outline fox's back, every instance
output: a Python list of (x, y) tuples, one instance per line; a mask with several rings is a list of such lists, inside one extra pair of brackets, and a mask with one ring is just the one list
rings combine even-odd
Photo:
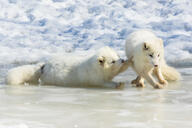
[(141, 50), (142, 48), (143, 43), (146, 42), (153, 42), (154, 39), (156, 39), (156, 36), (151, 32), (147, 30), (138, 30), (140, 31), (136, 31), (130, 34), (127, 39), (126, 41), (125, 50), (127, 51), (125, 51), (128, 58), (132, 57), (133, 55), (136, 51), (137, 50)]

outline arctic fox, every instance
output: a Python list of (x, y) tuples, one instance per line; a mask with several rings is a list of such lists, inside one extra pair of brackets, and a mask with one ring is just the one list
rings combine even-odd
[[(162, 88), (169, 83), (166, 82), (169, 81), (175, 81), (180, 79), (180, 73), (178, 72), (173, 68), (167, 65), (164, 58), (164, 48), (162, 39), (159, 38), (155, 36), (152, 32), (145, 30), (141, 30), (133, 32), (129, 35), (126, 41), (126, 54), (128, 58), (132, 58), (132, 67), (136, 72), (138, 75), (136, 79), (132, 81), (132, 84), (136, 84), (136, 86), (140, 87), (144, 87), (144, 79), (148, 81), (154, 88)], [(153, 77), (153, 74), (156, 76), (159, 81), (158, 83)]]
[(132, 62), (127, 60), (125, 61), (119, 57), (119, 56), (114, 50), (109, 47), (104, 47), (99, 50), (96, 54), (88, 58), (83, 58), (83, 59), (79, 56), (70, 56), (72, 55), (61, 57), (53, 57), (52, 59), (45, 63), (41, 63), (36, 65), (26, 65), (11, 69), (8, 73), (6, 80), (7, 84), (16, 85), (20, 85), (26, 83), (33, 84), (37, 84), (40, 77), (41, 84), (48, 85), (71, 86), (84, 87), (91, 86), (117, 88), (121, 89), (124, 87), (124, 83), (118, 82), (120, 83), (113, 82), (112, 79), (117, 75), (122, 72), (126, 70), (131, 63)]
[(29, 65), (25, 65), (14, 68), (8, 71), (8, 73), (6, 79), (6, 84), (13, 85), (21, 85), (27, 83), (34, 84), (38, 84), (38, 81), (41, 74), (41, 68), (43, 68), (44, 64), (45, 63), (37, 63), (39, 64)]
[(78, 86), (83, 87), (87, 86), (102, 87), (121, 88), (125, 87), (123, 83), (118, 83), (112, 82), (112, 79), (117, 75), (122, 72), (126, 70), (130, 64), (130, 61), (125, 61), (119, 57), (119, 56), (114, 50), (109, 47), (105, 47), (100, 49), (97, 53), (89, 58), (81, 60), (77, 55), (76, 57), (70, 56), (66, 57), (58, 58), (57, 57), (45, 64), (42, 75), (40, 77), (42, 84), (49, 85), (70, 86)]

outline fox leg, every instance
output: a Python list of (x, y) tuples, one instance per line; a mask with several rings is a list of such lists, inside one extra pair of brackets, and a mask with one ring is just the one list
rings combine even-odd
[(119, 71), (119, 73), (124, 72), (128, 67), (133, 65), (132, 58), (131, 56), (131, 58), (125, 61), (124, 62), (122, 66)]
[(158, 81), (159, 79), (160, 84), (167, 85), (168, 83), (164, 78), (162, 74), (161, 70), (158, 66), (158, 68), (154, 68), (153, 73), (154, 71), (154, 73), (157, 77)]
[(149, 73), (144, 73), (144, 78), (155, 88), (156, 88), (160, 89), (164, 87), (164, 86), (157, 82), (156, 81), (153, 77), (151, 73), (152, 72), (147, 72)]
[(141, 76), (137, 76), (137, 78), (136, 79), (131, 81), (131, 84), (135, 84), (137, 88), (138, 87), (145, 87), (144, 80), (145, 79)]

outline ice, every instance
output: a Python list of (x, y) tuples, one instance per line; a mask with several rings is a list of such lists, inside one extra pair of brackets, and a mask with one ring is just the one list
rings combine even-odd
[[(59, 128), (63, 127), (72, 128), (99, 128), (97, 127), (106, 128), (168, 128), (172, 127), (177, 128), (192, 128), (192, 122), (191, 116), (192, 110), (192, 98), (191, 75), (183, 75), (184, 79), (179, 83), (170, 83), (168, 87), (160, 90), (154, 89), (149, 85), (143, 89), (136, 88), (131, 86), (130, 82), (135, 76), (133, 72), (130, 70), (115, 78), (115, 81), (126, 81), (126, 86), (124, 90), (87, 88), (71, 88), (51, 86), (1, 86), (0, 91), (0, 127), (5, 128)], [(180, 69), (181, 72), (185, 72), (185, 69)]]

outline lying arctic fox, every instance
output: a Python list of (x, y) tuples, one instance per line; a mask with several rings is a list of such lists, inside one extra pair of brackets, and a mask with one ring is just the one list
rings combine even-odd
[(38, 81), (41, 74), (41, 68), (43, 68), (44, 64), (45, 63), (37, 63), (39, 64), (29, 65), (25, 65), (14, 68), (8, 71), (8, 73), (6, 79), (6, 84), (13, 85), (21, 85), (27, 83), (34, 84), (38, 84)]
[(127, 61), (122, 60), (116, 52), (112, 49), (108, 47), (104, 47), (99, 50), (96, 54), (91, 57), (87, 59), (79, 59), (79, 57), (70, 57), (54, 58), (46, 64), (45, 65), (43, 69), (43, 72), (40, 78), (42, 83), (42, 84), (49, 85), (70, 86), (78, 86), (83, 87), (88, 86), (101, 87), (122, 88), (125, 84), (112, 82), (112, 79), (117, 75), (122, 72), (126, 70), (130, 64), (130, 63), (127, 59)]
[[(132, 81), (132, 84), (136, 84), (136, 86), (140, 87), (144, 87), (144, 79), (148, 81), (154, 88), (162, 88), (167, 84), (166, 80), (171, 81), (175, 81), (180, 79), (180, 74), (173, 68), (168, 66), (165, 61), (164, 56), (164, 48), (162, 39), (159, 38), (155, 36), (152, 32), (145, 30), (139, 30), (141, 31), (137, 31), (130, 34), (126, 41), (126, 54), (128, 58), (132, 58), (132, 67), (136, 72), (139, 75), (136, 79)], [(156, 76), (159, 81), (158, 83), (153, 77), (152, 74), (156, 75)]]
[(39, 77), (41, 80), (41, 84), (48, 85), (71, 86), (77, 86), (84, 87), (91, 86), (118, 88), (123, 88), (125, 84), (121, 83), (116, 83), (111, 80), (117, 75), (122, 72), (126, 70), (130, 64), (130, 63), (127, 59), (127, 61), (122, 60), (114, 50), (108, 47), (105, 47), (100, 49), (97, 53), (91, 57), (87, 59), (81, 59), (81, 57), (75, 56), (53, 57), (53, 59), (45, 64), (29, 65), (22, 66), (12, 69), (8, 72), (7, 79), (6, 77), (7, 84), (18, 85), (24, 84), (25, 83), (34, 84), (38, 83)]

